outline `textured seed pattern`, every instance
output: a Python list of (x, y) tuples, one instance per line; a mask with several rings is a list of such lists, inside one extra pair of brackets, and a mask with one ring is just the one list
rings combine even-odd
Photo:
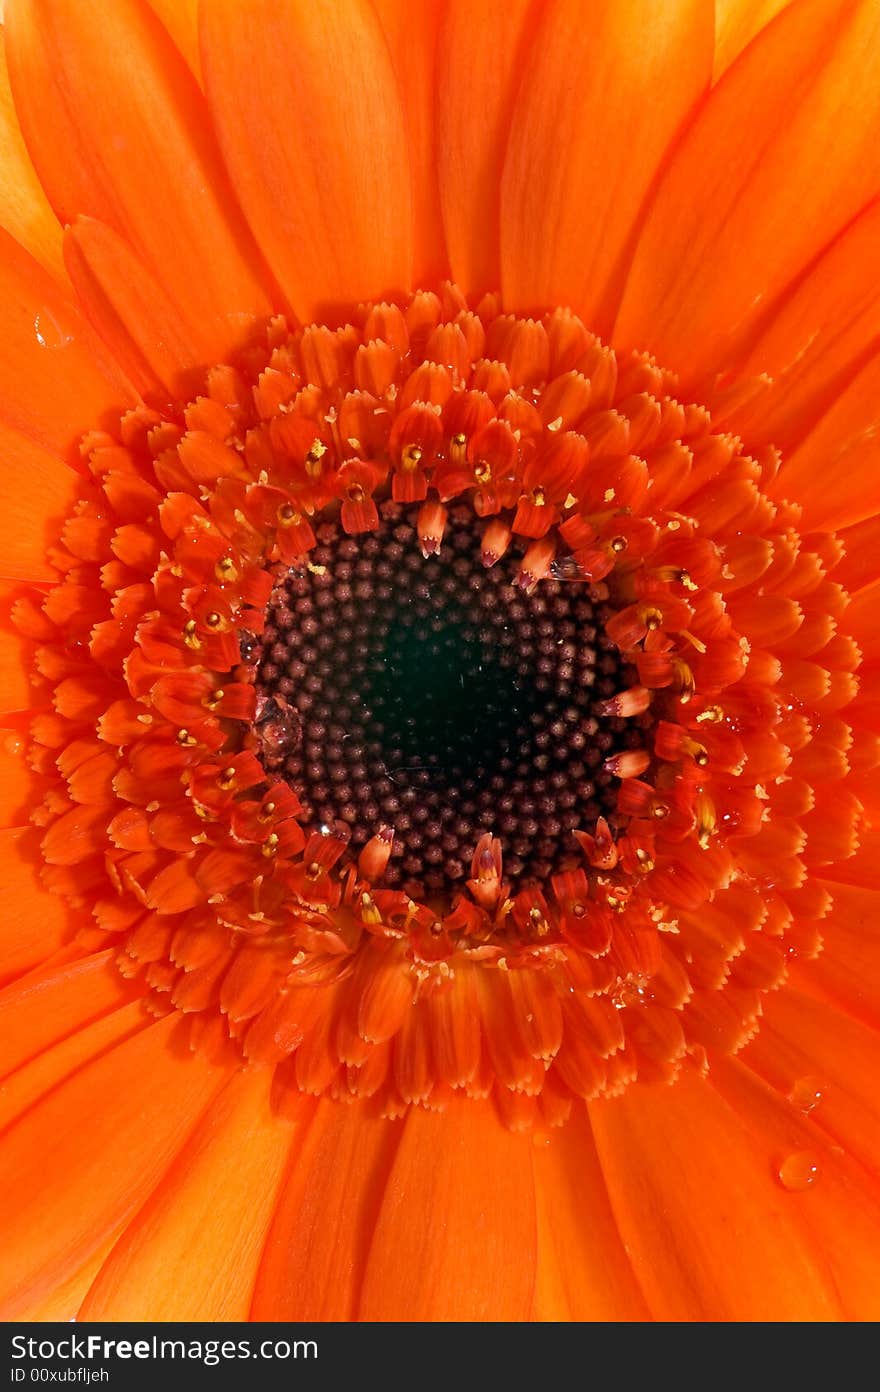
[(284, 775), (300, 795), (311, 823), (343, 832), (354, 852), (384, 825), (394, 830), (394, 849), (383, 882), (413, 894), (443, 890), (464, 879), (479, 835), (488, 830), (503, 840), (506, 876), (522, 885), (579, 862), (572, 829), (591, 829), (601, 814), (614, 823), (617, 781), (602, 765), (611, 754), (642, 745), (644, 718), (626, 721), (600, 713), (600, 704), (637, 680), (603, 631), (611, 610), (583, 583), (546, 578), (528, 595), (515, 582), (523, 549), (514, 548), (491, 569), (482, 564), (480, 549), (481, 523), (469, 506), (452, 508), (441, 554), (424, 558), (419, 548), (414, 513), (386, 502), (379, 529), (362, 537), (350, 538), (333, 522), (322, 527), (309, 569), (291, 570), (275, 591), (258, 651), (258, 728), (265, 768)]

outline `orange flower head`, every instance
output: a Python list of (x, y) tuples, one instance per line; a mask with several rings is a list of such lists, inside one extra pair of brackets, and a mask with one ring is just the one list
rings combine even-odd
[(804, 703), (831, 716), (830, 753), (844, 754), (858, 653), (839, 626), (848, 598), (832, 576), (841, 551), (830, 537), (805, 545), (793, 506), (769, 500), (779, 457), (716, 427), (706, 408), (676, 399), (674, 380), (643, 353), (615, 354), (567, 310), (525, 320), (448, 287), (395, 304), (363, 305), (342, 328), (292, 329), (279, 317), (235, 365), (208, 372), (205, 393), (174, 409), (134, 408), (115, 434), (87, 435), (81, 452), (89, 476), (53, 556), (59, 583), (15, 606), (54, 711), (35, 723), (33, 760), (51, 783), (39, 815), (47, 884), (94, 914), (91, 947), (112, 946), (124, 972), (149, 986), (154, 1007), (222, 1023), (245, 1059), (278, 1063), (286, 1087), (365, 1099), (388, 1117), (417, 1102), (443, 1108), (451, 1089), (493, 1099), (510, 1125), (560, 1124), (576, 1100), (706, 1067), (707, 1048), (737, 1051), (756, 1030), (763, 994), (779, 985), (791, 954), (814, 955), (831, 898), (812, 883), (816, 870), (854, 851), (861, 806), (841, 788), (841, 769), (817, 770), (815, 741), (806, 738)]

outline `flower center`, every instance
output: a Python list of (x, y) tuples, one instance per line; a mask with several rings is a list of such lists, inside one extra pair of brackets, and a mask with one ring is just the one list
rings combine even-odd
[(46, 883), (69, 901), (84, 946), (115, 945), (121, 970), (141, 977), (156, 1009), (174, 1009), (228, 1033), (247, 1058), (278, 1063), (280, 1084), (337, 1097), (371, 1097), (385, 1116), (416, 1102), (442, 1107), (451, 1089), (494, 1099), (511, 1125), (564, 1121), (575, 1101), (711, 1065), (713, 1054), (738, 1050), (759, 1025), (762, 995), (783, 982), (791, 955), (816, 953), (830, 898), (821, 870), (857, 847), (860, 806), (844, 787), (859, 652), (845, 633), (846, 594), (833, 577), (840, 550), (834, 537), (800, 537), (798, 509), (766, 495), (780, 460), (715, 427), (705, 407), (677, 399), (675, 379), (643, 354), (616, 355), (564, 309), (531, 320), (503, 314), (492, 296), (473, 308), (451, 286), (395, 304), (360, 306), (343, 329), (269, 322), (262, 342), (206, 375), (204, 396), (172, 409), (141, 407), (83, 441), (83, 494), (52, 553), (59, 584), (20, 598), (15, 618), (32, 645), (35, 691), (30, 760), (46, 782), (35, 816)]
[(480, 521), (468, 505), (450, 509), (443, 536), (419, 539), (418, 511), (388, 501), (378, 526), (364, 537), (348, 537), (337, 522), (323, 525), (308, 565), (290, 570), (274, 592), (257, 652), (257, 725), (264, 768), (282, 775), (301, 797), (304, 818), (313, 828), (324, 824), (349, 842), (348, 860), (377, 832), (394, 836), (383, 883), (415, 897), (453, 889), (465, 879), (479, 838), (488, 831), (501, 837), (510, 884), (545, 883), (555, 871), (575, 868), (582, 858), (572, 832), (605, 817), (616, 823), (617, 781), (606, 765), (610, 756), (640, 745), (640, 729), (610, 711), (608, 701), (637, 680), (603, 627), (613, 611), (588, 584), (546, 578), (539, 586), (523, 583), (524, 543), (513, 543), (502, 558), (483, 555)]

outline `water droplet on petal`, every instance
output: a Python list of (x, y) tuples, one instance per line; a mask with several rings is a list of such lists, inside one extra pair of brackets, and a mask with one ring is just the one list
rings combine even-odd
[(794, 1083), (789, 1093), (789, 1099), (793, 1105), (803, 1112), (811, 1112), (822, 1100), (824, 1089), (822, 1083), (816, 1077), (808, 1076), (799, 1079)]
[(797, 1151), (790, 1154), (779, 1164), (777, 1172), (778, 1178), (783, 1187), (792, 1192), (802, 1191), (814, 1185), (819, 1176), (819, 1166), (817, 1157), (811, 1151)]
[(18, 755), (24, 750), (25, 742), (22, 736), (16, 733), (10, 733), (5, 738), (3, 746), (6, 753), (12, 756)]
[(38, 343), (45, 348), (55, 350), (63, 348), (72, 342), (72, 335), (61, 328), (50, 311), (42, 309), (34, 317), (34, 332)]

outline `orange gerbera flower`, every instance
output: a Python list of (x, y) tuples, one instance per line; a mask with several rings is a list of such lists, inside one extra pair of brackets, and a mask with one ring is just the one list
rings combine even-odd
[(874, 1076), (879, 1005), (876, 669), (880, 10), (876, 0), (445, 0), (416, 7), (380, 0), (153, 0), (14, 0), (7, 5), (0, 113), (0, 424), (6, 518), (4, 668), (1, 1126), (2, 1311), (7, 1318), (717, 1320), (877, 1318), (880, 1126)]

